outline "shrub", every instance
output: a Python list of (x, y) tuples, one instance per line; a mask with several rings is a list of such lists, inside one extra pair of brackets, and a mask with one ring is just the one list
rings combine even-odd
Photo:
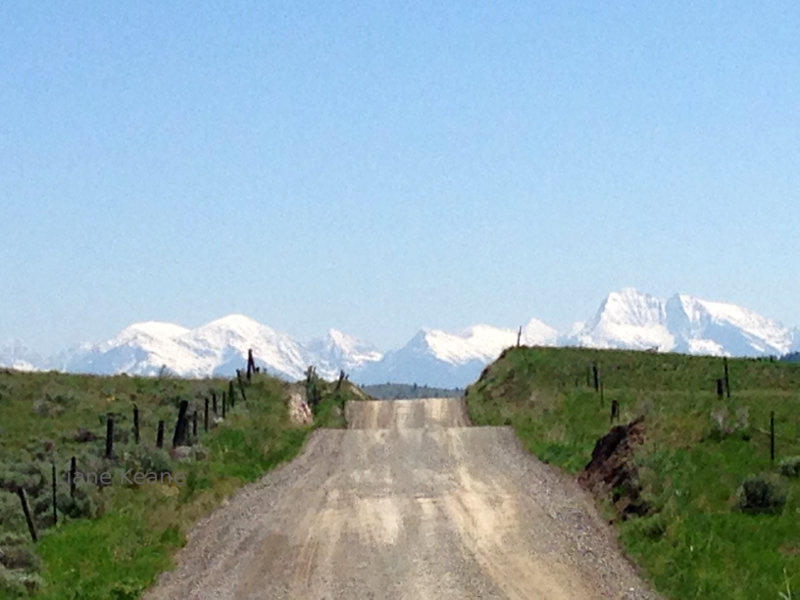
[(17, 545), (4, 546), (2, 550), (2, 556), (0, 556), (0, 563), (9, 569), (19, 569), (31, 571), (39, 570), (40, 564), (39, 559), (34, 550), (26, 544), (15, 544)]
[(76, 495), (73, 499), (68, 493), (58, 493), (56, 503), (60, 512), (74, 519), (91, 517), (95, 513), (96, 507), (90, 497), (83, 492), (79, 487)]
[(789, 477), (800, 477), (800, 456), (793, 456), (785, 458), (781, 461), (778, 467), (780, 474)]
[(657, 540), (664, 536), (667, 530), (668, 522), (666, 516), (662, 513), (657, 513), (650, 516), (642, 517), (631, 521), (633, 528), (643, 536), (653, 540)]
[(736, 435), (740, 436), (745, 441), (750, 439), (750, 431), (749, 412), (746, 407), (740, 407), (736, 409), (735, 414), (730, 412), (727, 406), (723, 405), (716, 407), (710, 414), (712, 422), (711, 429), (707, 437), (710, 439), (719, 441), (731, 436)]
[(146, 448), (141, 455), (141, 461), (142, 469), (147, 472), (154, 472), (158, 474), (172, 472), (172, 466), (169, 453), (165, 449), (151, 448)]
[(36, 575), (14, 570), (9, 570), (0, 563), (0, 597), (5, 598), (21, 598), (28, 597), (38, 588), (41, 583), (41, 579)]
[(746, 513), (753, 514), (776, 514), (782, 512), (787, 499), (786, 491), (774, 478), (764, 475), (755, 475), (747, 478), (737, 491), (739, 509)]

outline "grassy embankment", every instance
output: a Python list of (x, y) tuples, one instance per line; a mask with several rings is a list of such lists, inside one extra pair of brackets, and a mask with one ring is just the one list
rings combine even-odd
[[(661, 593), (675, 600), (694, 598), (729, 600), (784, 600), (800, 598), (800, 478), (780, 477), (779, 484), (789, 495), (781, 514), (745, 514), (737, 508), (736, 490), (750, 474), (775, 473), (782, 458), (800, 455), (800, 364), (738, 359), (729, 360), (731, 399), (718, 400), (714, 381), (723, 375), (723, 359), (670, 354), (580, 349), (511, 348), (467, 390), (466, 400), (473, 424), (512, 425), (527, 448), (540, 458), (575, 474), (588, 463), (596, 440), (610, 430), (609, 408), (613, 400), (619, 401), (622, 424), (644, 414), (644, 441), (634, 455), (644, 496), (654, 509), (649, 516), (615, 521), (623, 546)], [(604, 390), (604, 406), (594, 388), (590, 373), (593, 360), (599, 364)], [(776, 462), (771, 464), (769, 432), (770, 412), (775, 411)], [(610, 502), (602, 509), (611, 517)]]
[[(259, 374), (246, 389), (246, 403), (236, 386), (236, 405), (226, 410), (226, 419), (211, 417), (211, 431), (203, 432), (204, 399), (215, 389), (221, 414), (221, 391), (229, 391), (229, 381), (161, 378), (99, 377), (52, 373), (19, 373), (0, 370), (0, 487), (0, 577), (0, 598), (27, 597), (32, 590), (36, 598), (58, 600), (138, 598), (160, 572), (172, 566), (172, 554), (180, 547), (190, 526), (243, 484), (253, 481), (273, 467), (295, 456), (313, 427), (292, 425), (286, 411), (287, 384)], [(199, 432), (191, 451), (178, 452), (155, 449), (157, 421), (166, 420), (164, 447), (169, 449), (180, 399), (190, 400), (190, 415), (196, 407), (200, 415)], [(63, 479), (71, 456), (76, 456), (79, 472), (112, 472), (111, 486), (79, 485), (74, 500), (69, 497), (69, 484), (62, 482), (57, 486), (59, 524), (52, 526), (51, 464), (55, 462)], [(322, 402), (317, 408), (316, 426), (343, 426), (341, 406), (354, 392), (348, 381), (337, 394), (331, 384), (321, 382)], [(184, 473), (187, 482), (134, 485), (121, 484), (120, 469)], [(26, 490), (41, 539), (37, 545), (31, 543), (18, 496), (10, 491), (19, 484)], [(104, 460), (106, 414), (116, 414), (114, 460)], [(132, 429), (134, 403), (140, 410), (141, 443), (134, 444)], [(74, 441), (74, 433), (84, 427), (99, 437), (89, 442)]]

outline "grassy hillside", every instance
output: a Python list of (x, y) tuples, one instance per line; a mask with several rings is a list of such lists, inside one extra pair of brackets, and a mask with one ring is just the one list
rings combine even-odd
[[(224, 380), (190, 380), (166, 378), (100, 377), (52, 373), (21, 373), (0, 370), (0, 598), (36, 597), (47, 599), (136, 599), (161, 571), (170, 568), (173, 552), (182, 545), (189, 526), (239, 487), (297, 454), (312, 427), (290, 424), (285, 403), (288, 385), (259, 374), (245, 390), (245, 402), (238, 385), (234, 385), (235, 406), (230, 406), (231, 382)], [(341, 407), (354, 390), (348, 382), (335, 394), (331, 385), (322, 381), (317, 423), (326, 426), (342, 426)], [(198, 436), (190, 436), (191, 448), (170, 449), (180, 400), (189, 401), (189, 416), (198, 410)], [(75, 456), (80, 474), (110, 472), (111, 484), (78, 483), (74, 499), (66, 480), (71, 456)], [(24, 488), (41, 541), (32, 544), (16, 488)], [(182, 482), (159, 476), (159, 482), (130, 483), (122, 477), (126, 471), (184, 476)], [(104, 457), (107, 414), (115, 415), (114, 455), (110, 461)], [(59, 481), (56, 489), (58, 524), (52, 524), (52, 464), (59, 468)], [(203, 431), (205, 401), (213, 390), (217, 398), (217, 416), (210, 405), (210, 432)], [(165, 419), (164, 450), (155, 449), (157, 422)], [(139, 445), (133, 440), (133, 406), (138, 406), (141, 438)], [(226, 415), (222, 418), (222, 391), (226, 392)]]
[[(724, 376), (722, 358), (569, 348), (513, 348), (483, 372), (480, 380), (466, 390), (468, 408), (474, 424), (511, 424), (523, 442), (537, 457), (576, 473), (588, 464), (595, 442), (610, 430), (610, 405), (617, 400), (622, 424), (644, 414), (644, 442), (636, 447), (634, 460), (643, 497), (651, 508), (647, 516), (622, 520), (606, 500), (604, 512), (616, 522), (624, 547), (664, 595), (677, 600), (690, 598), (786, 600), (800, 596), (800, 478), (778, 475), (780, 461), (800, 454), (800, 364), (740, 359), (729, 361), (731, 399), (716, 397), (716, 379)], [(736, 492), (748, 476), (763, 474), (789, 497), (779, 514), (749, 514), (739, 509)], [(776, 462), (770, 462), (770, 412), (775, 411)], [(597, 363), (604, 394), (595, 391), (591, 363)]]

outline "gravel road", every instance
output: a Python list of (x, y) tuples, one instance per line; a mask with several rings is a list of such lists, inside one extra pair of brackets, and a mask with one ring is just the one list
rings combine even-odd
[(410, 600), (521, 599), (656, 599), (622, 556), (609, 529), (596, 514), (593, 502), (572, 480), (527, 454), (510, 427), (470, 427), (462, 399), (424, 399), (349, 403), (346, 409), (349, 430), (316, 430), (300, 457), (247, 487), (195, 527), (177, 558), (177, 570), (164, 574), (145, 600), (211, 599), (405, 599)]

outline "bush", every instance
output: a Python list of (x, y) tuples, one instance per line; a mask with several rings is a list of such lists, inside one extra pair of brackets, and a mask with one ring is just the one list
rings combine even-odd
[(779, 463), (778, 469), (780, 474), (789, 477), (800, 477), (800, 456), (792, 456), (784, 459)]
[(91, 517), (96, 512), (96, 507), (91, 498), (79, 488), (74, 498), (67, 493), (58, 493), (56, 502), (59, 511), (69, 517), (74, 519)]
[(737, 435), (746, 441), (750, 439), (750, 432), (749, 411), (744, 407), (740, 407), (733, 413), (724, 405), (719, 405), (710, 413), (712, 424), (706, 439), (719, 441), (732, 436)]
[(158, 474), (172, 472), (172, 466), (169, 453), (165, 449), (151, 448), (144, 448), (141, 454), (141, 462), (142, 470), (146, 472), (154, 472)]
[(39, 569), (40, 565), (40, 560), (34, 551), (26, 542), (14, 545), (7, 545), (2, 548), (2, 556), (0, 556), (0, 564), (9, 569), (20, 569), (28, 571), (35, 571)]
[(661, 538), (666, 534), (668, 523), (666, 516), (662, 513), (657, 513), (652, 515), (631, 520), (631, 527), (646, 538), (654, 540)]
[(774, 478), (764, 475), (755, 475), (747, 478), (737, 491), (738, 504), (739, 508), (743, 512), (751, 514), (776, 514), (782, 512), (787, 499), (787, 494), (784, 488)]
[(27, 573), (22, 571), (10, 570), (0, 564), (0, 597), (5, 598), (28, 598), (41, 584), (41, 580), (38, 575)]

